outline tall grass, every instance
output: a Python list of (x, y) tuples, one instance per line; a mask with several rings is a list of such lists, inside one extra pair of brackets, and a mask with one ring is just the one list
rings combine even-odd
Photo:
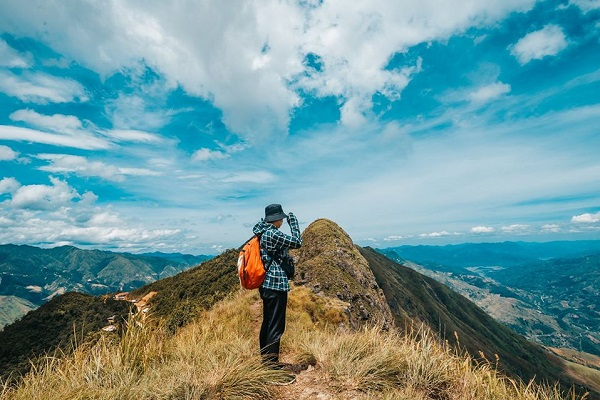
[[(102, 334), (98, 340), (81, 345), (70, 355), (55, 354), (47, 357), (16, 385), (0, 381), (0, 400), (129, 399), (143, 400), (176, 399), (297, 399), (302, 379), (292, 386), (278, 387), (272, 384), (284, 379), (282, 372), (265, 368), (259, 359), (257, 333), (260, 322), (260, 308), (257, 292), (244, 292), (228, 298), (173, 335), (161, 326), (132, 317), (119, 335)], [(487, 399), (552, 400), (577, 399), (574, 395), (564, 396), (558, 388), (521, 383), (501, 376), (491, 363), (477, 364), (467, 355), (454, 352), (423, 327), (407, 334), (370, 328), (350, 333), (344, 319), (344, 302), (315, 295), (305, 288), (296, 288), (290, 295), (288, 327), (282, 347), (284, 361), (316, 364), (305, 376), (317, 376), (311, 383), (313, 389), (332, 399)]]

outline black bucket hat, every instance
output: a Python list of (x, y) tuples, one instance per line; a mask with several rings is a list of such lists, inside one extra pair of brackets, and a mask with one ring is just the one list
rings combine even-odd
[(267, 222), (272, 222), (280, 220), (287, 218), (287, 216), (283, 211), (282, 206), (279, 204), (271, 204), (265, 207), (265, 216), (264, 221)]

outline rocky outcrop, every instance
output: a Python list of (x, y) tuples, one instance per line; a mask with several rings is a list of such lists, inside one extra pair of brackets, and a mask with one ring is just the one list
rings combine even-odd
[(297, 259), (296, 285), (303, 285), (308, 287), (315, 293), (337, 298), (347, 304), (345, 309), (351, 329), (359, 329), (364, 326), (371, 326), (376, 325), (386, 329), (393, 324), (393, 317), (382, 290), (377, 283), (367, 261), (360, 253), (348, 235), (335, 223), (326, 219), (319, 219), (308, 226), (302, 234), (303, 244), (302, 248), (291, 253)]

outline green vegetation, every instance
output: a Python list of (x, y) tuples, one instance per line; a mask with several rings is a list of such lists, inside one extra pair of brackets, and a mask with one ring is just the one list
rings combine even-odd
[(69, 353), (76, 344), (82, 342), (108, 324), (108, 318), (114, 316), (117, 324), (126, 319), (130, 311), (130, 304), (108, 298), (103, 299), (80, 293), (70, 292), (56, 298), (34, 311), (28, 313), (24, 317), (0, 331), (0, 365), (1, 377), (7, 379), (10, 375), (15, 378), (29, 370), (31, 366), (28, 360), (59, 351)]
[(466, 298), (452, 291), (444, 285), (411, 269), (398, 264), (371, 248), (365, 248), (360, 251), (369, 262), (378, 283), (384, 292), (398, 325), (410, 330), (416, 321), (424, 322), (434, 331), (439, 333), (442, 338), (457, 348), (463, 348), (475, 359), (486, 361), (490, 360), (496, 362), (500, 370), (510, 376), (528, 381), (534, 378), (539, 381), (560, 381), (567, 387), (571, 386), (572, 380), (561, 373), (562, 363), (558, 358), (497, 322)]
[(151, 312), (154, 316), (164, 319), (172, 332), (176, 329), (185, 325), (192, 320), (201, 312), (209, 308), (216, 302), (224, 298), (233, 291), (239, 288), (239, 279), (237, 273), (237, 259), (239, 251), (233, 249), (225, 252), (220, 255), (197, 266), (173, 276), (152, 283), (130, 292), (129, 298), (138, 299), (153, 291), (158, 292), (151, 300)]
[(317, 313), (308, 317), (309, 303), (317, 298), (307, 288), (296, 288), (290, 294), (289, 333), (284, 338), (282, 359), (292, 363), (310, 361), (311, 367), (298, 375), (296, 383), (288, 386), (276, 386), (283, 378), (283, 372), (266, 368), (261, 364), (256, 347), (256, 330), (260, 321), (257, 292), (240, 292), (215, 305), (211, 310), (201, 313), (196, 320), (171, 336), (154, 324), (129, 322), (128, 329), (119, 336), (108, 333), (89, 345), (81, 346), (71, 355), (60, 358), (51, 357), (18, 385), (12, 386), (0, 383), (0, 400), (118, 399), (125, 400), (184, 399), (265, 399), (292, 400), (300, 398), (300, 393), (310, 393), (316, 398), (342, 399), (471, 400), (479, 399), (546, 400), (578, 399), (576, 395), (561, 393), (557, 387), (528, 384), (501, 376), (489, 363), (477, 364), (467, 355), (458, 354), (441, 343), (424, 327), (416, 332), (403, 334), (394, 329), (386, 331), (371, 327), (355, 332), (335, 328), (337, 322)]
[[(101, 295), (117, 291), (128, 291), (159, 279), (176, 274), (205, 259), (206, 256), (195, 257), (179, 255), (170, 259), (164, 257), (159, 253), (154, 257), (95, 250), (84, 250), (69, 246), (46, 249), (23, 245), (0, 245), (0, 296), (10, 296), (32, 304), (37, 307), (43, 304), (50, 298), (69, 291), (74, 291), (96, 295)], [(16, 306), (11, 310), (0, 310), (0, 328), (25, 314), (14, 302), (10, 302)]]

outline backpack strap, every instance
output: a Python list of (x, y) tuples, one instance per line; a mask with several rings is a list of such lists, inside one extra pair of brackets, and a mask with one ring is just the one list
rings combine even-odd
[(247, 243), (255, 236), (257, 236), (259, 241), (259, 245), (262, 251), (263, 249), (268, 256), (269, 256), (270, 260), (269, 264), (265, 267), (265, 270), (267, 274), (269, 270), (274, 261), (274, 257), (272, 256), (270, 252), (263, 248), (263, 247), (260, 240), (262, 235), (262, 233), (260, 234), (254, 235), (249, 239), (245, 242)]

